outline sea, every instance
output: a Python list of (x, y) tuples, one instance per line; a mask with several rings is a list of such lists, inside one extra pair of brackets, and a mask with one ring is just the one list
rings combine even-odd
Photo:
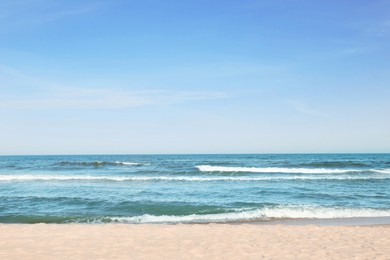
[(202, 155), (82, 155), (50, 156), (0, 156), (0, 223), (135, 223), (236, 223), (247, 222), (266, 223), (278, 220), (347, 219), (362, 218), (385, 218), (388, 222), (390, 215), (390, 154), (210, 154)]

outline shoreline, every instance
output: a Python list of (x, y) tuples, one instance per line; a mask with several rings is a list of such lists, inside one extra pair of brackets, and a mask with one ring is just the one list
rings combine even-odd
[(382, 215), (378, 217), (359, 217), (337, 218), (276, 218), (264, 219), (242, 220), (222, 222), (215, 221), (215, 222), (210, 221), (200, 222), (161, 222), (137, 223), (115, 222), (80, 222), (58, 223), (46, 223), (42, 222), (34, 223), (6, 222), (0, 222), (0, 225), (37, 225), (41, 224), (56, 225), (104, 225), (175, 225), (200, 225), (215, 224), (219, 225), (221, 224), (234, 225), (245, 224), (262, 225), (266, 226), (271, 225), (303, 226), (307, 225), (328, 226), (365, 226), (390, 225), (390, 216), (383, 217)]
[(340, 226), (298, 225), (259, 225), (255, 223), (227, 224), (223, 223), (213, 224), (178, 224), (174, 225), (158, 224), (6, 224), (0, 224), (0, 259), (89, 259), (93, 258), (104, 259), (200, 259), (294, 259), (354, 258), (361, 259), (387, 259), (390, 254), (390, 225)]

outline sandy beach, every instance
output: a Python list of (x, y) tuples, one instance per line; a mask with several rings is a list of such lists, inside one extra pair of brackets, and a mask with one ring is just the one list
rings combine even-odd
[(144, 225), (106, 224), (89, 225), (82, 224), (0, 224), (0, 259), (206, 259), (356, 259), (390, 259), (390, 225), (372, 226), (321, 226), (309, 225), (299, 226), (242, 224), (235, 225), (229, 224), (212, 224)]

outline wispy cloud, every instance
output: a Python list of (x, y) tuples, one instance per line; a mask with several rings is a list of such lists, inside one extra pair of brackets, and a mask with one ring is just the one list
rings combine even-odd
[(74, 88), (63, 91), (58, 91), (51, 93), (43, 93), (33, 98), (5, 99), (0, 99), (0, 108), (5, 109), (119, 109), (136, 107), (169, 105), (183, 103), (193, 101), (197, 101), (215, 99), (222, 99), (230, 97), (227, 93), (219, 92), (197, 92), (175, 91), (160, 90), (150, 91), (130, 91), (118, 89), (108, 89)]
[(3, 64), (0, 64), (0, 78), (2, 81), (0, 84), (0, 89), (13, 89), (17, 91), (18, 86), (25, 86), (26, 88), (33, 89), (44, 90), (47, 88), (49, 89), (56, 88), (59, 86), (58, 84), (48, 81), (45, 79), (24, 73), (12, 67), (7, 66)]
[[(0, 109), (118, 109), (147, 106), (157, 106), (178, 104), (206, 100), (230, 98), (230, 94), (226, 92), (214, 91), (186, 91), (163, 89), (156, 89), (141, 91), (132, 91), (132, 87), (123, 88), (115, 87), (108, 88), (91, 86), (85, 87), (77, 87), (71, 86), (61, 83), (53, 82), (23, 73), (13, 68), (0, 64), (0, 79), (2, 74), (9, 77), (5, 77), (10, 83), (0, 84)], [(24, 93), (25, 89), (29, 89), (29, 94)], [(23, 88), (19, 89), (20, 84)]]
[(10, 75), (18, 77), (23, 77), (25, 76), (18, 71), (10, 67), (0, 64), (0, 72)]
[(98, 10), (106, 7), (113, 2), (98, 0), (100, 1), (91, 1), (87, 2), (83, 1), (72, 1), (72, 2), (60, 0), (56, 1), (44, 0), (14, 0), (10, 1), (6, 1), (0, 2), (0, 28), (3, 29), (12, 28), (15, 26), (35, 25), (54, 21), (77, 15), (80, 15)]
[(288, 99), (287, 102), (288, 105), (294, 110), (301, 114), (313, 116), (318, 117), (328, 117), (328, 115), (310, 106), (305, 102), (300, 100), (292, 99)]
[(364, 54), (372, 50), (372, 48), (366, 47), (355, 47), (351, 46), (351, 47), (343, 49), (339, 52), (339, 56), (354, 56)]
[(353, 30), (357, 32), (358, 32), (366, 37), (375, 37), (379, 38), (388, 37), (390, 36), (390, 18), (386, 18), (378, 19), (376, 18), (375, 20), (363, 21), (356, 21), (352, 23), (348, 24), (348, 27)]
[(368, 26), (365, 30), (366, 32), (378, 37), (386, 37), (390, 36), (390, 19), (388, 19), (377, 23), (371, 26)]

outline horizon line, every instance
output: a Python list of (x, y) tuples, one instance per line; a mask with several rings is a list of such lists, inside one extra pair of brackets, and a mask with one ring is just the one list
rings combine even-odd
[(269, 152), (271, 153), (263, 152), (257, 153), (101, 153), (91, 154), (87, 153), (73, 154), (19, 154), (0, 154), (0, 157), (13, 156), (119, 156), (126, 155), (131, 156), (135, 156), (144, 155), (148, 156), (159, 155), (302, 155), (321, 154), (325, 155), (327, 154), (331, 155), (340, 154), (390, 154), (390, 152)]

